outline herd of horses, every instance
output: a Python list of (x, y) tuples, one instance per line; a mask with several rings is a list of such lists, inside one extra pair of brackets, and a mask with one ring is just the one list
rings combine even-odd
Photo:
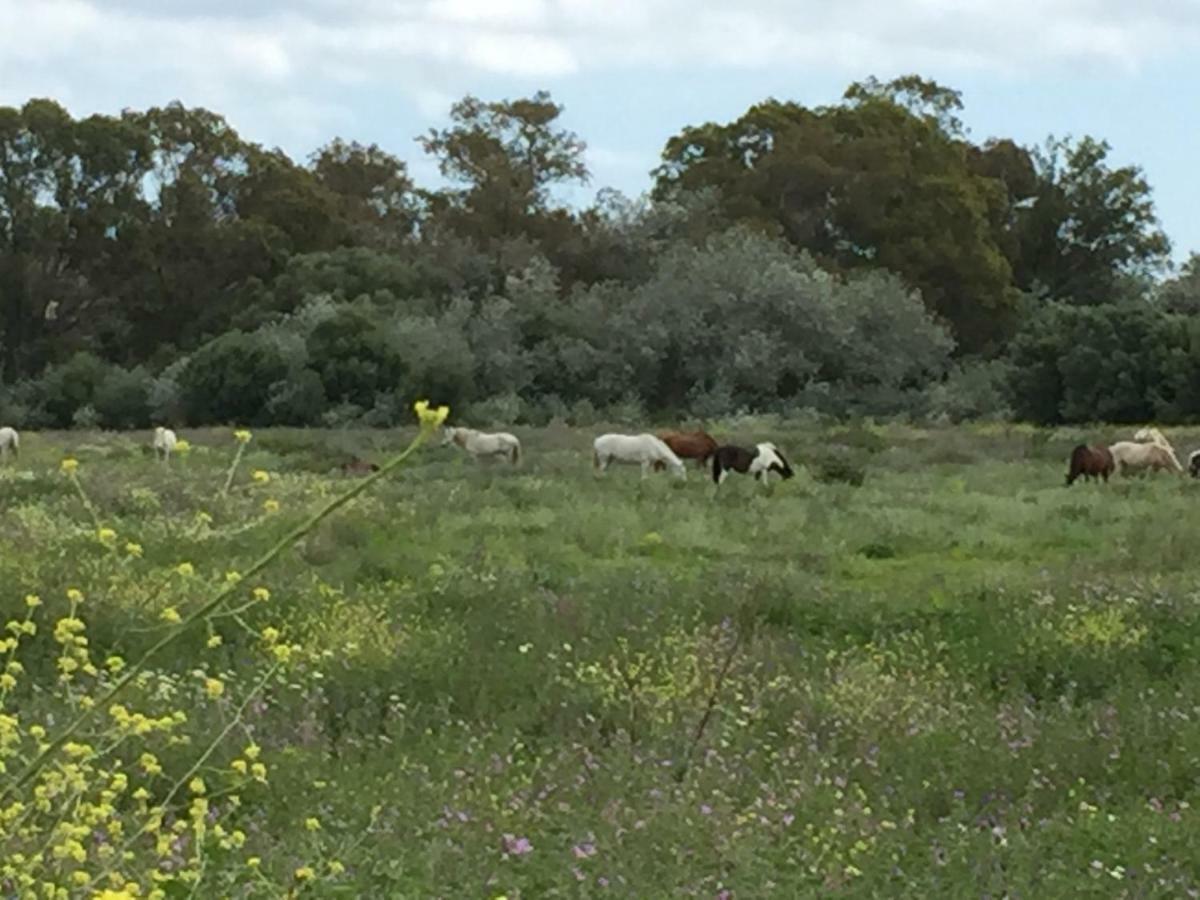
[[(780, 450), (771, 442), (760, 443), (752, 448), (720, 444), (705, 431), (665, 431), (658, 434), (603, 434), (593, 441), (593, 469), (600, 475), (613, 463), (640, 465), (643, 479), (653, 471), (669, 470), (679, 478), (686, 478), (684, 459), (695, 460), (702, 469), (711, 461), (713, 481), (719, 486), (731, 472), (751, 475), (766, 485), (772, 472), (784, 479), (793, 478), (794, 472)], [(515, 465), (520, 461), (521, 446), (518, 438), (507, 432), (489, 433), (463, 427), (445, 427), (443, 433), (443, 445), (455, 445), (476, 459), (500, 456)]]
[[(721, 445), (704, 430), (630, 434), (607, 433), (593, 441), (593, 468), (600, 475), (613, 463), (640, 465), (643, 479), (653, 471), (671, 470), (678, 478), (686, 478), (684, 460), (694, 460), (701, 469), (711, 466), (711, 478), (719, 486), (731, 472), (753, 475), (755, 479), (768, 484), (772, 472), (787, 480), (795, 475), (785, 456), (773, 442), (761, 442), (750, 448), (729, 444)], [(1138, 430), (1131, 441), (1120, 441), (1109, 446), (1080, 444), (1071, 451), (1066, 482), (1068, 487), (1080, 478), (1107, 482), (1112, 473), (1128, 474), (1140, 471), (1168, 471), (1181, 474), (1185, 471), (1170, 443), (1157, 428), (1149, 427)], [(507, 432), (488, 433), (470, 428), (447, 426), (442, 429), (442, 446), (455, 445), (477, 460), (500, 457), (516, 466), (522, 457), (519, 438)], [(155, 429), (152, 445), (156, 457), (167, 463), (179, 442), (173, 430), (160, 426)], [(20, 435), (12, 427), (0, 427), (0, 459), (19, 455)], [(379, 470), (377, 465), (356, 458), (340, 466), (344, 474), (368, 474)], [(1200, 478), (1200, 448), (1189, 455), (1186, 471), (1194, 478)]]
[[(1109, 446), (1080, 444), (1072, 450), (1066, 482), (1069, 487), (1079, 478), (1108, 481), (1109, 476), (1119, 471), (1123, 475), (1139, 471), (1167, 471), (1182, 474), (1184, 470), (1172, 446), (1158, 429), (1150, 427), (1137, 430), (1132, 441), (1120, 441)], [(1200, 450), (1195, 450), (1188, 457), (1187, 472), (1194, 478), (1200, 477)]]

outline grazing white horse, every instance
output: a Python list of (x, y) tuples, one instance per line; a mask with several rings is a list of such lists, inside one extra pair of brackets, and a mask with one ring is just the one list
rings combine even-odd
[(159, 425), (155, 430), (153, 445), (156, 457), (160, 457), (165, 464), (168, 460), (170, 455), (174, 450), (177, 444), (177, 437), (174, 431)]
[(593, 464), (596, 471), (603, 473), (611, 462), (627, 464), (640, 464), (642, 478), (646, 477), (652, 468), (668, 467), (681, 479), (686, 479), (684, 465), (678, 456), (659, 438), (652, 434), (625, 435), (609, 433), (596, 438), (594, 442)]
[(463, 449), (475, 459), (500, 456), (507, 458), (514, 466), (519, 462), (521, 450), (520, 440), (511, 434), (503, 432), (495, 433), (487, 433), (464, 427), (445, 427), (442, 445), (454, 444)]
[(1156, 427), (1145, 427), (1137, 431), (1134, 436), (1134, 440), (1140, 442), (1149, 442), (1165, 450), (1170, 456), (1176, 470), (1182, 472), (1183, 468), (1180, 464), (1173, 447), (1165, 437)]
[(1182, 468), (1171, 451), (1155, 443), (1121, 441), (1109, 447), (1117, 469), (1123, 476), (1132, 471), (1151, 470), (1175, 471), (1182, 474)]
[(13, 427), (2, 427), (0, 430), (0, 460), (6, 458), (10, 450), (15, 458), (19, 455), (19, 434)]

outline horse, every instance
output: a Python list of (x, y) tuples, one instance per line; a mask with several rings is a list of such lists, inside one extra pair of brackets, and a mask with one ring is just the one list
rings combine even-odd
[(350, 475), (363, 475), (379, 471), (379, 466), (375, 464), (356, 458), (342, 464), (340, 468), (343, 474)]
[(700, 468), (704, 468), (719, 445), (709, 434), (701, 430), (690, 432), (668, 431), (659, 432), (657, 436), (681, 459), (695, 459)]
[(1200, 478), (1200, 450), (1195, 450), (1188, 457), (1189, 461), (1188, 470), (1192, 478)]
[(717, 486), (725, 480), (730, 470), (745, 474), (753, 474), (756, 480), (761, 480), (766, 486), (771, 472), (776, 472), (785, 480), (793, 477), (794, 473), (788, 461), (772, 442), (758, 443), (753, 450), (733, 445), (726, 445), (717, 448), (713, 455), (712, 477)]
[(19, 456), (19, 434), (13, 427), (0, 427), (0, 460), (6, 458), (10, 450), (15, 458)]
[(519, 461), (521, 449), (520, 441), (511, 433), (487, 433), (464, 427), (445, 427), (442, 444), (444, 446), (452, 443), (464, 450), (477, 460), (482, 457), (504, 456), (515, 466)]
[(1149, 442), (1164, 449), (1168, 452), (1172, 459), (1174, 467), (1177, 471), (1182, 471), (1182, 467), (1179, 463), (1174, 448), (1161, 432), (1157, 428), (1151, 427), (1145, 427), (1138, 430), (1134, 436), (1134, 440), (1138, 442)]
[(593, 444), (593, 468), (598, 473), (603, 473), (610, 463), (640, 464), (644, 479), (652, 469), (659, 470), (670, 467), (680, 479), (686, 479), (686, 474), (683, 462), (665, 442), (653, 434), (645, 433), (636, 435), (605, 434), (596, 438)]
[(177, 443), (177, 438), (175, 432), (168, 428), (159, 425), (155, 430), (153, 445), (156, 458), (161, 455), (162, 461), (166, 464), (171, 453), (175, 448)]
[(1121, 441), (1110, 446), (1109, 450), (1114, 460), (1116, 468), (1122, 475), (1127, 475), (1130, 471), (1149, 470), (1161, 470), (1182, 473), (1182, 467), (1171, 451), (1155, 443)]
[(1081, 444), (1073, 449), (1069, 462), (1069, 471), (1066, 477), (1066, 485), (1070, 487), (1077, 478), (1082, 476), (1087, 480), (1102, 478), (1106, 484), (1115, 467), (1115, 462), (1112, 454), (1107, 447), (1099, 446), (1089, 446)]

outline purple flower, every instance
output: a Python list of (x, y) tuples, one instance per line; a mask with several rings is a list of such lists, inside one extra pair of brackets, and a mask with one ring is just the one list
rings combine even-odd
[(794, 822), (795, 818), (794, 814), (788, 813), (783, 816), (782, 821), (785, 826), (790, 826)]
[(594, 856), (597, 852), (594, 844), (590, 842), (584, 842), (574, 846), (572, 851), (576, 859), (585, 859)]
[(706, 816), (711, 815), (712, 811), (712, 807), (707, 804), (702, 804), (700, 807), (700, 812)]
[(533, 851), (533, 846), (527, 837), (516, 837), (512, 834), (504, 833), (502, 842), (505, 853), (516, 856), (525, 855)]
[(715, 900), (732, 900), (733, 895), (731, 890), (727, 889), (723, 889), (716, 895)]

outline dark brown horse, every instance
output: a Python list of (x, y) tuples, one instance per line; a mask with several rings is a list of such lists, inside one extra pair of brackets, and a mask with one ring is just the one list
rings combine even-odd
[(1101, 478), (1106, 482), (1115, 469), (1115, 463), (1112, 454), (1106, 446), (1089, 446), (1081, 444), (1075, 447), (1072, 452), (1069, 463), (1069, 471), (1066, 477), (1066, 484), (1069, 486), (1082, 475), (1086, 480)]
[(696, 459), (699, 466), (703, 469), (719, 445), (709, 434), (701, 430), (691, 432), (669, 431), (660, 432), (657, 436), (681, 459)]
[(363, 475), (375, 472), (379, 470), (379, 466), (375, 464), (357, 458), (342, 464), (341, 468), (342, 474), (353, 475)]

